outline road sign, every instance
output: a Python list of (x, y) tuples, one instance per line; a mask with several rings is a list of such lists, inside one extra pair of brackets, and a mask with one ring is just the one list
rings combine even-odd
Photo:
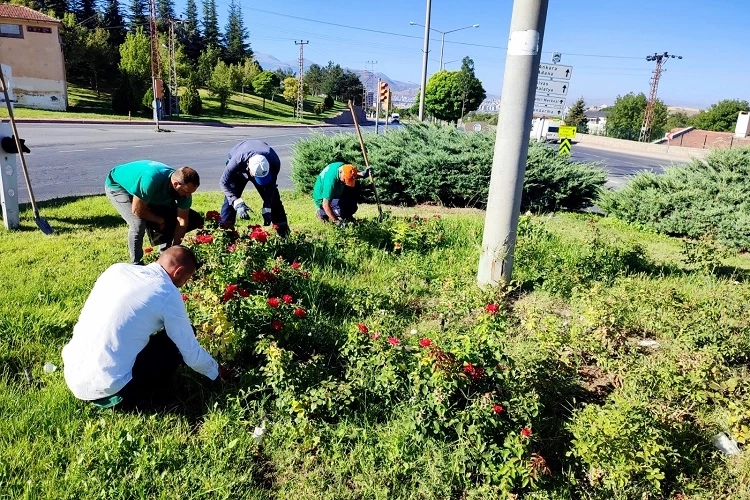
[(568, 138), (562, 138), (561, 141), (559, 148), (558, 154), (561, 156), (570, 156), (571, 145), (570, 144), (570, 139)]
[(534, 105), (537, 107), (564, 107), (565, 103), (565, 99), (561, 97), (550, 96), (544, 95), (536, 95)]
[(558, 64), (561, 60), (561, 56), (562, 54), (558, 52), (554, 52), (552, 58), (552, 63), (554, 64)]
[(569, 86), (568, 82), (562, 81), (548, 80), (544, 80), (540, 79), (537, 83), (536, 90), (537, 94), (550, 95), (567, 95), (568, 88)]
[(554, 78), (554, 79), (569, 80), (572, 74), (572, 66), (559, 65), (557, 64), (541, 63), (539, 67), (539, 77)]
[(575, 137), (577, 130), (577, 126), (559, 126), (559, 137), (562, 139), (571, 139)]
[(563, 117), (563, 108), (559, 108), (537, 107), (535, 106), (533, 109), (533, 115), (539, 115), (551, 117)]

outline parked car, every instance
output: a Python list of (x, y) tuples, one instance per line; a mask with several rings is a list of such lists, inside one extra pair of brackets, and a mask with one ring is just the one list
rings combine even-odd
[(400, 117), (398, 113), (392, 113), (390, 119), (390, 123), (395, 124), (399, 124), (400, 122)]

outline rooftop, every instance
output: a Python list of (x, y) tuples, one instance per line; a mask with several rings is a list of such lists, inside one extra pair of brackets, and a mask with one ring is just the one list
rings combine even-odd
[(55, 18), (29, 8), (23, 6), (4, 4), (0, 4), (0, 18), (6, 18), (31, 21), (38, 21), (60, 23), (61, 21)]

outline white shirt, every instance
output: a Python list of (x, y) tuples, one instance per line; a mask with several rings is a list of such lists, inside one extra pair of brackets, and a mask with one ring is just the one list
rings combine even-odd
[(211, 355), (202, 348), (195, 337), (179, 289), (174, 285), (166, 271), (158, 263), (142, 266), (121, 263), (112, 265), (98, 279), (82, 310), (72, 338), (62, 351), (65, 382), (76, 397), (83, 400), (94, 400), (112, 395), (120, 391), (132, 378), (132, 370), (136, 357), (149, 341), (151, 335), (163, 329), (178, 348), (186, 365), (211, 379), (218, 378), (218, 365)]

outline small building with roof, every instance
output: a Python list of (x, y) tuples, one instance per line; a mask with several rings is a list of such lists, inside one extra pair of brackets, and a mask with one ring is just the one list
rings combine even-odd
[(33, 108), (63, 111), (67, 110), (67, 89), (64, 58), (60, 32), (61, 21), (26, 7), (2, 3), (0, 7), (0, 61), (5, 76), (18, 106)]

